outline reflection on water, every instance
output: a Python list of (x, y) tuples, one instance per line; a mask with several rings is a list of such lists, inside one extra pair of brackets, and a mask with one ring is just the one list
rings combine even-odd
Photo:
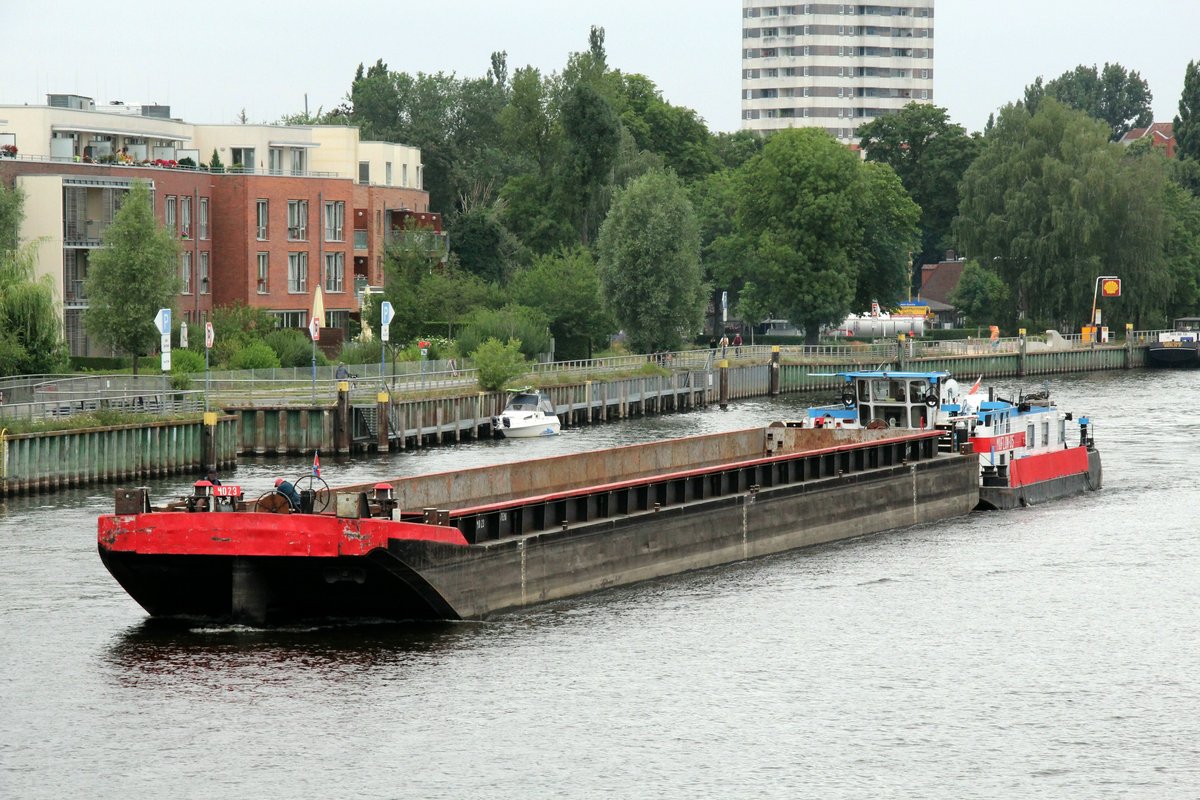
[[(477, 622), (328, 626), (267, 630), (151, 621), (106, 573), (95, 551), (95, 516), (111, 509), (111, 486), (0, 503), (0, 704), (0, 797), (133, 797), (643, 797), (1200, 797), (1200, 687), (1199, 538), (1194, 531), (1200, 488), (1190, 480), (1200, 419), (1165, 419), (1181, 398), (1195, 397), (1200, 372), (1128, 371), (1052, 377), (1048, 383), (1063, 408), (1092, 417), (1106, 473), (1102, 492), (1014, 512), (982, 514), (612, 590)], [(796, 415), (808, 401), (793, 397), (565, 430), (558, 438), (475, 442), (390, 454), (321, 459), (325, 478), (339, 485), (746, 427)], [(246, 459), (230, 478), (252, 493), (306, 469), (310, 459)], [(149, 482), (156, 499), (187, 493), (190, 475)]]

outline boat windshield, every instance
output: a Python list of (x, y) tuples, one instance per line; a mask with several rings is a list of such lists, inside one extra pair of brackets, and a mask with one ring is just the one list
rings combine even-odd
[(513, 411), (536, 411), (539, 406), (539, 399), (537, 395), (527, 394), (514, 396), (509, 402), (506, 408)]

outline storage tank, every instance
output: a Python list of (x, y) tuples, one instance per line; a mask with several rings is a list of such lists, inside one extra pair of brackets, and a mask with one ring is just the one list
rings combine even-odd
[(902, 333), (908, 336), (923, 336), (925, 332), (925, 318), (912, 316), (866, 315), (851, 315), (843, 322), (843, 327), (850, 335), (864, 337), (894, 338)]

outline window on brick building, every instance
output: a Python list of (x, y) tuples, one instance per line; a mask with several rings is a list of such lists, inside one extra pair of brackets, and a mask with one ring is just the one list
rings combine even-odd
[(345, 254), (341, 252), (325, 253), (325, 265), (324, 288), (326, 292), (339, 293), (344, 291)]
[(358, 182), (361, 184), (366, 185), (370, 183), (370, 163), (366, 161), (361, 161), (358, 166)]
[(289, 200), (288, 205), (288, 240), (293, 241), (302, 241), (307, 240), (308, 200)]
[(325, 241), (344, 241), (344, 228), (345, 206), (344, 201), (325, 202), (324, 213), (324, 231)]
[(200, 239), (205, 240), (209, 238), (209, 198), (200, 198), (198, 206), (198, 235)]
[(192, 233), (191, 226), (191, 220), (192, 198), (184, 196), (180, 198), (180, 232), (185, 238), (190, 237)]
[(164, 214), (164, 224), (173, 237), (177, 233), (177, 199), (174, 195), (165, 197)]
[(256, 216), (257, 222), (257, 240), (267, 240), (268, 236), (268, 201), (260, 198), (257, 202)]
[(181, 259), (181, 277), (182, 287), (181, 292), (184, 294), (192, 294), (192, 254), (189, 252), (183, 252)]
[(295, 252), (288, 255), (288, 293), (307, 293), (308, 252)]
[(268, 278), (269, 274), (269, 254), (265, 252), (259, 252), (257, 255), (257, 294), (267, 294), (269, 290)]
[(209, 253), (205, 251), (199, 254), (199, 294), (206, 295), (210, 293), (209, 268)]

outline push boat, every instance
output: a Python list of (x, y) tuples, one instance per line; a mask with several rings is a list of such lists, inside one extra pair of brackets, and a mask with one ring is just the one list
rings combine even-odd
[(360, 621), (481, 618), (499, 612), (655, 578), (968, 514), (978, 502), (977, 462), (973, 454), (942, 450), (939, 431), (805, 429), (774, 423), (768, 427), (682, 438), (332, 489), (300, 480), (300, 509), (271, 493), (249, 501), (239, 487), (196, 482), (191, 495), (152, 507), (147, 488), (117, 489), (114, 512), (98, 518), (98, 547), (101, 560), (120, 585), (152, 616), (269, 625), (316, 619)]
[(522, 390), (513, 394), (500, 414), (492, 419), (493, 430), (508, 438), (528, 438), (554, 435), (559, 433), (561, 425), (552, 400), (545, 392)]
[(1160, 332), (1156, 341), (1151, 343), (1147, 352), (1147, 361), (1151, 366), (1166, 367), (1189, 367), (1200, 366), (1200, 317), (1187, 317), (1174, 320), (1174, 330)]
[(840, 405), (811, 408), (800, 426), (813, 429), (867, 429), (934, 430), (941, 433), (940, 448), (944, 451), (958, 450), (967, 442), (979, 460), (980, 509), (1008, 509), (1039, 503), (1100, 488), (1102, 480), (1101, 458), (1095, 447), (1090, 420), (1059, 409), (1047, 389), (1017, 395), (1017, 400), (1001, 398), (994, 388), (981, 389), (982, 377), (969, 388), (961, 386), (948, 372), (854, 371), (835, 373), (844, 379)]

